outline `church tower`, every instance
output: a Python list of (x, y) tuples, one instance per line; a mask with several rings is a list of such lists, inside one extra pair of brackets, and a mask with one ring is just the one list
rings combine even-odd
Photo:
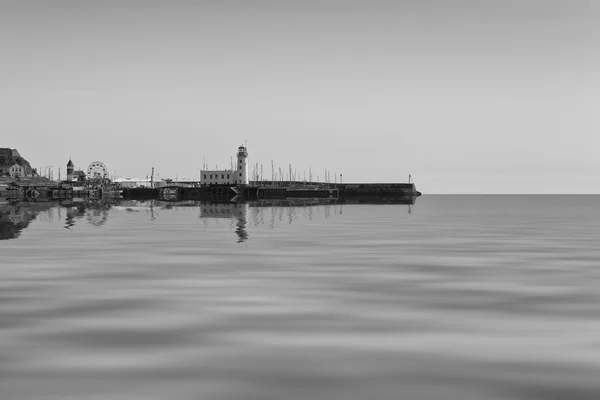
[(238, 184), (244, 185), (248, 185), (249, 181), (248, 180), (248, 170), (247, 159), (248, 155), (246, 147), (242, 145), (238, 149), (237, 157), (238, 161), (238, 165), (235, 180), (237, 180)]
[(67, 181), (71, 182), (73, 181), (74, 173), (74, 165), (70, 159), (67, 165)]

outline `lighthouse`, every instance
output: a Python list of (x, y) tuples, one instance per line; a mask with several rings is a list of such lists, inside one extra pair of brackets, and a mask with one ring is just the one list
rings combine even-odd
[(230, 169), (218, 170), (220, 169), (202, 169), (200, 172), (200, 182), (202, 186), (225, 185), (229, 186), (234, 185), (239, 185), (244, 186), (249, 184), (248, 167), (247, 160), (248, 154), (245, 146), (239, 146), (237, 154), (237, 163), (235, 166), (232, 162)]
[(73, 181), (74, 173), (74, 164), (73, 164), (71, 159), (70, 159), (67, 165), (67, 180), (68, 182), (72, 182)]
[(248, 185), (249, 181), (248, 180), (248, 168), (247, 161), (248, 155), (246, 147), (242, 145), (238, 149), (237, 158), (238, 162), (237, 175), (236, 179), (240, 185)]

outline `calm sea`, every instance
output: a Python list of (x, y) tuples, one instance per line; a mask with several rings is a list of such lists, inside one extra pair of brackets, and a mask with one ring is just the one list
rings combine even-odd
[(0, 399), (144, 399), (341, 399), (499, 399), (600, 399), (600, 196), (432, 196), (419, 197), (414, 205), (265, 203), (222, 204), (135, 202), (81, 204), (76, 206), (41, 203), (0, 204), (0, 268)]

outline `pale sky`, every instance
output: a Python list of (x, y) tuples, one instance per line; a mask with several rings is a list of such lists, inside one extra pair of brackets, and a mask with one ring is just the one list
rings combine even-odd
[(284, 171), (290, 163), (300, 177), (310, 169), (323, 180), (325, 168), (348, 182), (405, 182), (410, 173), (423, 193), (600, 193), (600, 119), (594, 107), (600, 104), (600, 1), (507, 0), (503, 1), (449, 0), (380, 1), (331, 0), (99, 1), (0, 0), (0, 147), (15, 148), (36, 167), (53, 165), (64, 170), (69, 157), (84, 170), (91, 161), (104, 161), (111, 174), (128, 177), (148, 175), (153, 166), (160, 177), (197, 179), (205, 158), (210, 167), (228, 168), (238, 146), (248, 141), (249, 162), (263, 164), (263, 177), (271, 179), (271, 160)]

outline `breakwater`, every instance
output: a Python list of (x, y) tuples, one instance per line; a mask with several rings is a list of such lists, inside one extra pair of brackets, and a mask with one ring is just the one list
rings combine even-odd
[(248, 200), (269, 199), (305, 198), (329, 198), (342, 200), (347, 199), (356, 202), (364, 201), (373, 202), (391, 202), (400, 201), (404, 203), (421, 195), (416, 189), (415, 185), (411, 183), (353, 183), (333, 185), (315, 184), (305, 184), (293, 182), (281, 182), (277, 185), (251, 186), (235, 186), (219, 185), (184, 187), (175, 185), (156, 188), (128, 188), (123, 190), (123, 197), (127, 199), (135, 199), (139, 200), (152, 199), (169, 201), (190, 200), (201, 200), (243, 198)]

